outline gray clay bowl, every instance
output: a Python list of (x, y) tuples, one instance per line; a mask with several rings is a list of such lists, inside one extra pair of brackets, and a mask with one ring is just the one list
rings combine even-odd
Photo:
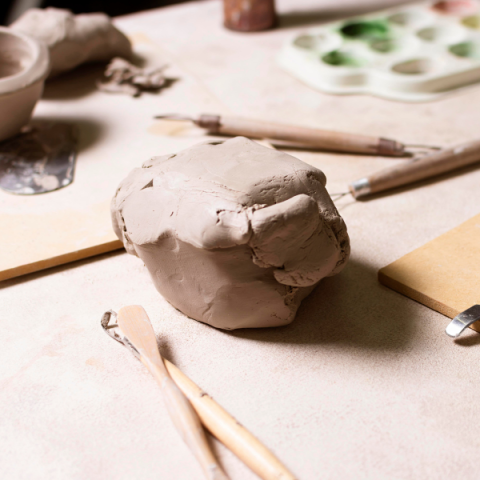
[(35, 105), (42, 93), (45, 79), (49, 70), (49, 55), (48, 48), (43, 44), (25, 35), (14, 31), (6, 27), (0, 27), (0, 142), (18, 133), (22, 127), (28, 123)]

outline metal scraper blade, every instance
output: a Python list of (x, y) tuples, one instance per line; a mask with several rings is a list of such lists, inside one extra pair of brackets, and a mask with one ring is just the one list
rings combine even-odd
[(0, 143), (0, 188), (10, 193), (25, 195), (30, 195), (50, 192), (64, 187), (70, 184), (73, 180), (76, 155), (76, 141), (77, 137), (74, 125), (66, 123), (43, 121), (38, 121), (33, 123), (18, 135)]

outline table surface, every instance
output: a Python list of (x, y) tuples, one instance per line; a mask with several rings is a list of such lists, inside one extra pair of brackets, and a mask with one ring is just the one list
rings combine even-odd
[[(223, 332), (186, 318), (157, 294), (141, 261), (121, 251), (0, 283), (0, 301), (3, 330), (0, 363), (0, 477), (6, 479), (202, 479), (199, 467), (176, 433), (163, 406), (156, 383), (143, 366), (102, 332), (99, 321), (103, 311), (129, 304), (142, 304), (150, 315), (164, 354), (277, 454), (300, 479), (346, 479), (479, 478), (480, 419), (474, 405), (480, 396), (478, 373), (480, 336), (470, 330), (456, 342), (443, 334), (449, 319), (378, 284), (377, 270), (480, 212), (480, 169), (473, 168), (363, 203), (346, 198), (337, 204), (349, 230), (353, 253), (347, 268), (337, 277), (325, 279), (303, 303), (294, 322), (284, 328)], [(241, 115), (395, 138), (408, 142), (446, 145), (478, 138), (480, 121), (480, 85), (430, 103), (404, 104), (368, 96), (328, 96), (303, 85), (276, 66), (275, 55), (287, 37), (320, 22), (393, 4), (386, 2), (279, 0), (280, 27), (270, 32), (243, 34), (222, 29), (220, 1), (202, 1), (118, 18), (117, 25), (129, 34), (142, 32), (159, 45), (223, 110)], [(294, 155), (325, 171), (330, 192), (343, 191), (347, 183), (400, 160), (359, 156), (293, 151)], [(257, 477), (215, 440), (211, 442), (232, 480)], [(151, 99), (162, 110), (177, 87)], [(159, 154), (165, 153), (161, 136), (155, 136)]]

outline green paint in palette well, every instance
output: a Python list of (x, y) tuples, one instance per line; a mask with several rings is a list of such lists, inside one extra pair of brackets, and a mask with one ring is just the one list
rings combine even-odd
[(371, 41), (388, 39), (390, 35), (390, 29), (387, 21), (383, 20), (372, 20), (368, 21), (364, 21), (350, 22), (343, 25), (340, 29), (340, 33), (346, 38), (353, 40), (361, 40), (370, 42)]
[(382, 19), (377, 20), (363, 21), (350, 22), (343, 25), (340, 29), (340, 33), (345, 39), (352, 40), (359, 40), (368, 43), (371, 49), (378, 53), (387, 53), (393, 51), (397, 46), (397, 42), (391, 37), (391, 30), (387, 21)]
[(459, 57), (478, 59), (480, 59), (480, 44), (472, 42), (462, 42), (449, 47), (450, 52)]
[(344, 51), (340, 50), (335, 50), (325, 54), (322, 58), (323, 62), (330, 65), (335, 66), (361, 67), (361, 66), (365, 65), (365, 61), (349, 52)]

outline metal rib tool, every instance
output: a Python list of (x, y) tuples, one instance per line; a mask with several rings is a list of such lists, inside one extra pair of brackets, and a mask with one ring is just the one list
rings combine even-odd
[(446, 328), (446, 334), (451, 337), (456, 338), (460, 336), (464, 330), (477, 321), (480, 321), (480, 305), (477, 304), (462, 312), (454, 318)]

